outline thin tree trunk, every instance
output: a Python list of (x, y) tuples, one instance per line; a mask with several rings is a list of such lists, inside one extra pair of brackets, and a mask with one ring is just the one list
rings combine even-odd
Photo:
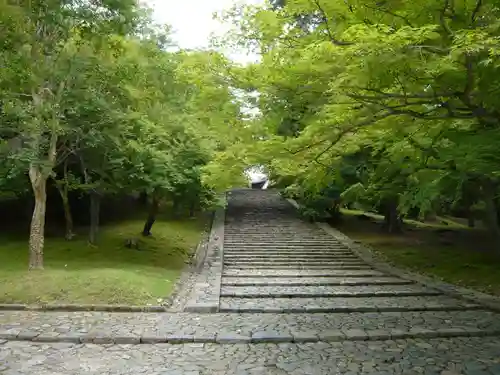
[(64, 163), (63, 172), (64, 173), (62, 181), (55, 181), (56, 187), (61, 197), (63, 205), (65, 220), (65, 236), (66, 240), (70, 240), (74, 237), (73, 228), (73, 222), (70, 203), (69, 204), (68, 191), (68, 176), (67, 174), (68, 162), (67, 158)]
[(498, 219), (498, 213), (497, 208), (495, 202), (495, 186), (491, 180), (488, 179), (482, 182), (482, 189), (483, 197), (485, 204), (486, 223), (491, 233), (496, 241), (500, 244), (500, 231)]
[(398, 212), (397, 206), (398, 206), (397, 202), (397, 198), (389, 198), (384, 204), (384, 229), (389, 233), (401, 233), (402, 231), (401, 219)]
[(38, 167), (31, 165), (29, 169), (29, 175), (33, 190), (35, 200), (35, 204), (32, 217), (30, 229), (29, 248), (30, 253), (29, 258), (29, 270), (39, 269), (43, 269), (44, 263), (44, 258), (43, 254), (44, 248), (44, 234), (45, 224), (46, 202), (47, 198), (46, 187), (47, 178)]
[[(41, 167), (31, 163), (28, 170), (30, 180), (34, 194), (35, 202), (30, 228), (29, 251), (30, 249), (29, 264), (29, 269), (43, 269), (44, 265), (44, 245), (45, 223), (47, 196), (46, 190), (47, 180), (57, 160), (57, 147), (58, 135), (56, 130), (58, 126), (58, 119), (54, 111), (52, 117), (47, 124), (50, 131), (49, 145), (46, 157), (39, 160), (45, 164)], [(43, 98), (42, 94), (44, 90), (41, 88), (38, 92), (32, 91), (31, 95), (33, 104), (36, 110), (43, 108)], [(40, 142), (41, 138), (45, 136), (40, 133), (32, 133), (34, 150), (41, 151)], [(65, 86), (65, 81), (61, 81), (55, 97), (60, 99)]]
[(475, 226), (475, 218), (472, 212), (470, 210), (468, 213), (468, 227), (470, 228), (474, 228)]
[(141, 205), (147, 205), (148, 199), (148, 195), (146, 191), (141, 191), (139, 195), (139, 199), (138, 199)]
[(73, 228), (74, 227), (73, 222), (70, 203), (69, 205), (68, 191), (66, 186), (61, 186), (60, 182), (56, 184), (57, 189), (61, 197), (63, 205), (65, 220), (65, 238), (70, 241), (74, 237)]
[(148, 215), (148, 217), (145, 223), (142, 234), (144, 236), (150, 236), (152, 227), (153, 226), (157, 216), (157, 214), (159, 210), (159, 200), (157, 194), (153, 194), (152, 200), (150, 208)]
[(173, 214), (174, 218), (178, 218), (179, 217), (179, 213), (180, 205), (179, 199), (178, 197), (174, 197), (173, 200)]
[(100, 208), (100, 195), (95, 191), (90, 192), (90, 222), (89, 239), (89, 243), (96, 246), (99, 228)]
[(72, 240), (75, 235), (73, 231), (74, 226), (72, 217), (71, 208), (67, 194), (67, 190), (65, 193), (66, 194), (64, 199), (63, 197), (63, 205), (64, 209), (66, 233), (65, 236), (66, 240)]
[(468, 226), (470, 228), (474, 228), (475, 226), (475, 214), (473, 208), (472, 210), (472, 205), (468, 205), (466, 209), (466, 214)]
[(337, 199), (333, 201), (333, 203), (330, 209), (329, 208), (329, 213), (331, 216), (331, 223), (335, 224), (340, 222), (341, 220), (341, 214), (340, 210), (341, 204), (341, 200)]

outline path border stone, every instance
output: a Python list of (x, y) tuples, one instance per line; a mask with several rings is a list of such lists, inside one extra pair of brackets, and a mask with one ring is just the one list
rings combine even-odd
[(187, 312), (210, 313), (219, 311), (219, 305), (222, 273), (223, 269), (223, 253), (226, 201), (226, 193), (222, 197), (224, 205), (216, 210), (213, 219), (205, 258), (198, 270), (198, 274), (187, 303), (183, 309)]
[[(458, 286), (453, 284), (447, 283), (434, 277), (428, 276), (400, 268), (392, 264), (386, 259), (381, 259), (371, 247), (358, 241), (351, 239), (340, 231), (325, 223), (315, 222), (316, 225), (353, 251), (357, 256), (377, 270), (393, 276), (419, 283), (428, 287), (436, 289), (448, 295), (464, 299), (471, 302), (479, 304), (496, 312), (500, 312), (500, 297), (498, 297), (484, 293), (468, 288)], [(289, 198), (285, 198), (291, 205), (297, 209), (301, 206), (293, 199)]]
[(454, 327), (435, 330), (422, 327), (415, 327), (407, 330), (397, 329), (330, 329), (323, 331), (272, 331), (264, 329), (250, 334), (244, 334), (237, 331), (194, 333), (168, 333), (154, 332), (150, 334), (146, 333), (142, 335), (127, 334), (123, 335), (112, 335), (89, 333), (66, 333), (46, 332), (24, 331), (0, 332), (0, 345), (8, 341), (25, 341), (45, 343), (54, 343), (59, 342), (79, 344), (87, 344), (91, 343), (99, 345), (114, 344), (128, 344), (132, 345), (147, 344), (160, 344), (215, 343), (221, 344), (280, 343), (331, 342), (356, 341), (377, 341), (415, 338), (424, 339), (467, 337), (493, 337), (500, 336), (500, 330), (487, 330), (465, 327)]
[(121, 305), (93, 304), (42, 304), (38, 305), (24, 304), (0, 304), (0, 311), (51, 311), (78, 312), (82, 311), (103, 312), (166, 312), (169, 310), (168, 301), (165, 306), (143, 306)]
[(208, 220), (202, 235), (202, 237), (190, 262), (186, 268), (178, 279), (170, 296), (168, 306), (170, 312), (178, 312), (183, 310), (192, 291), (197, 277), (202, 268), (207, 256), (211, 227), (214, 219), (215, 211), (213, 211), (207, 216)]

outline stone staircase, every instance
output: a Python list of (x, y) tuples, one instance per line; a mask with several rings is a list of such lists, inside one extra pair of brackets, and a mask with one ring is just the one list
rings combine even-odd
[(228, 206), (224, 215), (220, 212), (214, 223), (207, 260), (184, 310), (190, 314), (182, 318), (185, 325), (191, 327), (184, 339), (188, 342), (245, 343), (303, 343), (428, 339), (500, 336), (500, 315), (485, 306), (401, 277), (376, 269), (357, 256), (340, 236), (300, 219), (295, 208), (275, 192), (252, 189), (241, 189), (228, 193)]
[(454, 311), (481, 309), (478, 305), (444, 295), (440, 291), (377, 271), (357, 257), (351, 250), (314, 224), (307, 223), (299, 219), (293, 206), (274, 192), (255, 190), (235, 190), (229, 194), (229, 204), (226, 214), (223, 253), (223, 270), (221, 282), (219, 312), (302, 313), (377, 312)]
[(500, 316), (489, 303), (482, 305), (444, 293), (441, 285), (436, 289), (397, 276), (380, 264), (376, 270), (356, 256), (359, 249), (339, 233), (298, 219), (294, 208), (274, 192), (247, 189), (230, 193), (228, 211), (217, 210), (210, 235), (199, 262), (200, 266), (191, 276), (180, 311), (136, 313), (41, 311), (0, 311), (0, 373), (7, 375), (21, 374), (116, 375), (146, 374), (279, 375), (374, 375), (393, 374), (416, 375), (500, 375)]

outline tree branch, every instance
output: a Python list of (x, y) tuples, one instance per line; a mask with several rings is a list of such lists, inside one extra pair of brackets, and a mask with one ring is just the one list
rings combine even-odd
[(477, 0), (476, 5), (473, 11), (471, 18), (471, 23), (474, 24), (483, 4), (483, 0)]
[(425, 112), (418, 112), (413, 110), (407, 109), (402, 110), (398, 109), (394, 109), (390, 108), (385, 108), (393, 115), (407, 115), (416, 118), (426, 120), (434, 120), (453, 119), (451, 118), (458, 119), (472, 119), (476, 117), (474, 114), (461, 114), (448, 110), (447, 114), (439, 115), (433, 115), (431, 114), (437, 110), (433, 109)]
[(409, 48), (425, 50), (431, 53), (434, 53), (443, 56), (447, 55), (449, 53), (448, 49), (442, 49), (444, 48), (428, 45), (410, 45)]
[(381, 95), (385, 98), (414, 99), (420, 99), (440, 97), (450, 97), (455, 95), (455, 92), (445, 92), (437, 94), (435, 93), (420, 93), (406, 94), (387, 92), (377, 89), (360, 87), (352, 86), (340, 86), (341, 88), (348, 89), (352, 89), (371, 92)]
[(312, 0), (312, 1), (316, 6), (320, 12), (322, 21), (325, 25), (325, 29), (331, 42), (335, 45), (340, 46), (347, 46), (352, 45), (355, 43), (349, 42), (341, 41), (335, 38), (329, 26), (328, 21), (328, 17), (326, 13), (322, 7), (319, 2), (319, 0)]
[(451, 0), (444, 0), (444, 5), (440, 12), (440, 23), (442, 27), (446, 34), (450, 35), (449, 36), (453, 35), (453, 33), (446, 21), (446, 13), (449, 8), (450, 8), (451, 4)]
[(314, 162), (318, 162), (319, 164), (319, 158), (327, 152), (337, 144), (343, 137), (345, 135), (350, 132), (355, 128), (353, 127), (349, 127), (344, 129), (339, 133), (338, 132), (336, 139), (332, 140), (329, 146), (327, 147), (317, 155), (316, 156), (313, 160)]
[[(368, 96), (352, 94), (345, 94), (348, 96), (359, 101), (369, 102), (375, 104), (379, 104), (383, 105), (383, 101), (389, 99), (389, 98), (382, 96)], [(443, 101), (433, 100), (422, 100), (411, 102), (408, 101), (408, 99), (414, 99), (412, 98), (402, 96), (401, 98), (405, 103), (391, 108), (393, 108), (410, 106), (415, 105), (430, 105), (443, 104)], [(431, 99), (433, 98), (428, 98)]]
[(321, 140), (305, 146), (293, 151), (288, 149), (286, 149), (286, 151), (294, 155), (304, 151), (306, 150), (322, 144), (327, 141), (328, 141), (328, 139), (325, 139)]
[(370, 9), (384, 13), (388, 14), (394, 17), (402, 19), (405, 23), (407, 25), (411, 27), (414, 27), (410, 21), (404, 16), (398, 14), (386, 9), (382, 9), (377, 7), (373, 7), (368, 5), (364, 5), (364, 7)]
[(475, 79), (473, 69), (473, 60), (471, 55), (467, 54), (465, 57), (466, 79), (466, 81), (462, 97), (462, 101), (470, 108), (472, 107), (471, 95), (474, 88), (475, 83)]

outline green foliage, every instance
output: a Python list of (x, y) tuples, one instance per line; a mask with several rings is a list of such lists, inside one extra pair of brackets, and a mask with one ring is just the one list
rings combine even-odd
[[(241, 76), (245, 87), (251, 87), (259, 92), (257, 104), (261, 114), (248, 126), (257, 136), (242, 139), (216, 158), (211, 169), (214, 175), (225, 174), (230, 165), (261, 163), (280, 175), (292, 176), (304, 191), (318, 192), (329, 186), (339, 186), (344, 203), (356, 202), (376, 211), (396, 204), (400, 215), (417, 210), (422, 215), (459, 209), (467, 213), (484, 200), (484, 212), (489, 211), (489, 220), (498, 215), (500, 186), (497, 146), (500, 126), (498, 95), (500, 88), (499, 3), (470, 0), (459, 2), (430, 0), (415, 2), (359, 0), (346, 2), (295, 0), (290, 1), (273, 1), (271, 5), (235, 7), (224, 15), (233, 22), (234, 30), (224, 41), (257, 48), (262, 54), (261, 62), (247, 66)], [(490, 229), (500, 235), (497, 223), (493, 223)]]
[(216, 156), (214, 152), (235, 143), (227, 128), (239, 128), (242, 115), (231, 86), (230, 72), (233, 68), (231, 63), (219, 53), (208, 51), (191, 51), (168, 52), (169, 28), (154, 24), (147, 9), (143, 8), (134, 0), (116, 1), (103, 0), (87, 2), (62, 0), (15, 2), (0, 0), (0, 22), (2, 29), (0, 40), (0, 151), (0, 193), (5, 194), (19, 194), (32, 188), (35, 204), (30, 240), (30, 268), (43, 268), (42, 262), (47, 180), (55, 182), (63, 200), (67, 201), (68, 192), (77, 191), (94, 196), (143, 192), (190, 207), (191, 211), (210, 207), (216, 199), (211, 185), (203, 181), (203, 167)]

